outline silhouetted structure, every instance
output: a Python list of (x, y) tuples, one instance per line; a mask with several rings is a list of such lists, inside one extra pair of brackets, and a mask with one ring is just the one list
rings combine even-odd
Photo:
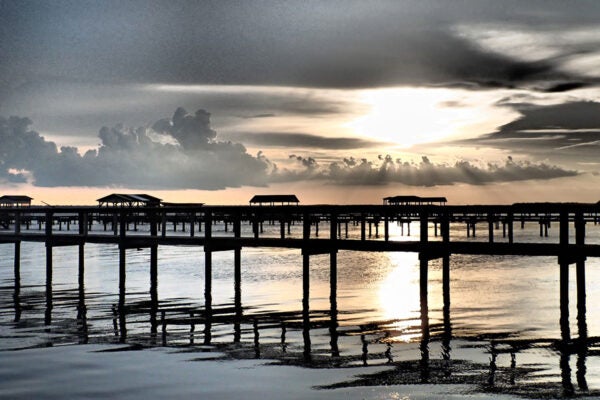
[(398, 195), (400, 196), (392, 196), (383, 198), (384, 204), (387, 205), (444, 205), (447, 201), (446, 197), (422, 197), (410, 195), (408, 196)]
[(179, 207), (184, 208), (195, 207), (199, 207), (204, 205), (206, 203), (188, 203), (170, 202), (162, 202), (161, 204), (166, 207)]
[(299, 201), (295, 195), (256, 195), (249, 201), (250, 205), (256, 204), (261, 205), (268, 205), (272, 206), (277, 204), (286, 205), (298, 205)]
[(21, 207), (30, 206), (32, 198), (28, 196), (22, 195), (4, 195), (0, 197), (0, 207)]
[(114, 193), (107, 196), (97, 199), (99, 206), (109, 206), (132, 207), (156, 207), (161, 205), (161, 199), (147, 194), (122, 194)]

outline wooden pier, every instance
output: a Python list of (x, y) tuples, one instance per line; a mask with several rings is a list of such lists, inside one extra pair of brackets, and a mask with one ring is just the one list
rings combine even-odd
[[(332, 308), (336, 301), (337, 281), (337, 251), (342, 250), (381, 252), (415, 252), (419, 254), (421, 311), (425, 316), (428, 308), (428, 262), (442, 257), (443, 304), (445, 314), (450, 308), (450, 258), (452, 254), (543, 256), (556, 256), (560, 281), (560, 325), (563, 340), (570, 341), (569, 314), (569, 264), (576, 264), (578, 337), (582, 340), (587, 338), (586, 317), (585, 262), (588, 257), (600, 257), (600, 244), (586, 243), (586, 224), (599, 222), (600, 205), (594, 204), (564, 203), (537, 203), (532, 204), (457, 206), (358, 205), (218, 206), (117, 207), (72, 206), (4, 208), (0, 210), (0, 243), (14, 244), (14, 263), (15, 291), (19, 291), (21, 241), (42, 242), (46, 245), (46, 300), (50, 311), (52, 302), (53, 247), (62, 246), (79, 246), (79, 286), (83, 287), (85, 268), (85, 243), (94, 243), (119, 245), (119, 307), (125, 307), (126, 277), (126, 250), (132, 248), (150, 248), (150, 300), (157, 308), (158, 252), (160, 245), (183, 246), (203, 246), (205, 256), (204, 265), (205, 271), (204, 294), (206, 315), (212, 315), (212, 253), (218, 251), (234, 251), (234, 280), (236, 309), (241, 309), (241, 248), (246, 247), (292, 248), (301, 250), (302, 255), (304, 319), (309, 319), (310, 255), (330, 254), (330, 284)], [(521, 243), (515, 240), (514, 230), (532, 224), (539, 224), (541, 237), (548, 237), (552, 225), (558, 225), (557, 242)], [(463, 226), (467, 236), (452, 241), (451, 230)], [(390, 238), (390, 224), (398, 224), (401, 235)], [(264, 224), (279, 227), (278, 234), (265, 234)], [(156, 309), (151, 313), (153, 330), (158, 326)], [(484, 226), (485, 237), (477, 238), (477, 226)], [(361, 234), (357, 237), (349, 237), (349, 225)], [(417, 237), (410, 235), (411, 224), (418, 226)], [(423, 318), (423, 332), (428, 331), (428, 319)]]

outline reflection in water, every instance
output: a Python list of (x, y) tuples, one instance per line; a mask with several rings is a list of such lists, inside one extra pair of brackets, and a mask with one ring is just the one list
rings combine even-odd
[[(25, 286), (15, 279), (14, 285), (0, 288), (6, 321), (20, 322), (20, 334), (46, 324), (52, 335), (47, 335), (53, 343), (117, 343), (157, 345), (158, 324), (162, 324), (162, 346), (184, 346), (201, 351), (207, 350), (204, 344), (234, 357), (279, 359), (283, 363), (293, 363), (318, 367), (352, 367), (381, 364), (388, 365), (392, 373), (345, 384), (418, 383), (447, 384), (462, 383), (488, 385), (498, 391), (534, 393), (540, 380), (540, 370), (551, 369), (542, 364), (531, 366), (528, 351), (551, 346), (524, 339), (520, 341), (508, 335), (492, 335), (493, 342), (465, 328), (460, 319), (465, 313), (459, 308), (452, 308), (452, 321), (449, 292), (444, 288), (441, 310), (436, 270), (432, 274), (430, 297), (426, 285), (419, 285), (419, 274), (428, 275), (419, 267), (428, 265), (425, 261), (418, 262), (412, 254), (391, 253), (392, 266), (387, 274), (377, 285), (382, 311), (370, 323), (353, 311), (344, 307), (349, 296), (346, 285), (340, 285), (342, 296), (338, 299), (336, 280), (330, 279), (329, 305), (323, 292), (314, 291), (311, 311), (308, 296), (303, 292), (301, 311), (298, 300), (292, 311), (272, 312), (264, 305), (251, 304), (247, 309), (242, 307), (241, 285), (234, 285), (232, 296), (223, 302), (216, 290), (215, 307), (204, 308), (201, 300), (185, 297), (158, 301), (157, 282), (151, 282), (149, 297), (146, 279), (136, 293), (128, 292), (120, 290), (117, 296), (84, 288), (82, 275), (79, 286), (69, 290), (52, 292), (52, 280), (48, 281), (44, 293), (43, 282), (36, 288)], [(597, 338), (588, 338), (585, 308), (578, 308), (577, 318), (578, 340), (571, 339), (569, 331), (564, 331), (560, 346), (553, 342), (556, 355), (545, 355), (555, 367), (560, 366), (560, 380), (556, 372), (543, 383), (555, 391), (561, 390), (564, 395), (597, 395), (598, 391), (589, 390), (586, 373), (597, 354), (588, 347), (598, 342)], [(475, 362), (467, 357), (473, 349), (479, 353)], [(490, 360), (480, 358), (486, 348), (490, 353)], [(60, 288), (63, 284), (58, 274), (56, 286)], [(462, 303), (454, 299), (454, 304), (461, 307)]]

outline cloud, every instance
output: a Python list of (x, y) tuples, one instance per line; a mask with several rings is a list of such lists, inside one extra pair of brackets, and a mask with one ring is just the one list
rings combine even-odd
[(413, 186), (427, 186), (448, 185), (462, 183), (480, 185), (498, 182), (510, 182), (528, 180), (544, 180), (578, 175), (577, 171), (563, 169), (559, 167), (543, 163), (535, 163), (527, 161), (516, 161), (510, 156), (502, 163), (471, 162), (464, 160), (460, 160), (453, 163), (434, 163), (424, 155), (420, 162), (403, 161), (399, 159), (394, 159), (388, 155), (379, 157), (377, 161), (372, 161), (365, 158), (359, 159), (351, 157), (345, 158), (340, 162), (334, 162), (327, 165), (320, 165), (315, 159), (292, 155), (291, 158), (297, 161), (301, 168), (294, 170), (280, 170), (273, 176), (272, 180), (284, 182), (303, 180), (321, 180), (340, 185), (383, 185), (397, 183)]
[[(453, 163), (436, 163), (423, 156), (420, 162), (404, 161), (387, 156), (380, 156), (374, 160), (349, 156), (338, 161), (322, 163), (314, 157), (292, 154), (289, 159), (296, 167), (282, 168), (274, 164), (261, 151), (255, 156), (250, 155), (242, 144), (217, 140), (217, 135), (210, 125), (210, 114), (203, 109), (190, 114), (179, 107), (171, 118), (160, 119), (149, 128), (128, 128), (121, 125), (100, 128), (99, 137), (102, 144), (80, 155), (76, 147), (59, 147), (29, 128), (32, 120), (16, 117), (0, 118), (0, 182), (15, 183), (27, 180), (38, 186), (82, 186), (169, 189), (199, 189), (212, 190), (243, 186), (265, 186), (272, 183), (303, 181), (322, 181), (338, 185), (381, 185), (397, 183), (416, 186), (430, 186), (463, 183), (478, 185), (495, 182), (505, 182), (534, 179), (548, 179), (578, 175), (578, 171), (566, 170), (554, 165), (514, 160), (510, 157), (500, 164), (459, 160)], [(315, 137), (302, 135), (290, 138), (304, 144)], [(332, 145), (321, 137), (317, 142)]]
[(499, 127), (497, 131), (480, 137), (459, 142), (470, 145), (483, 145), (531, 154), (540, 156), (580, 162), (593, 161), (597, 159), (600, 146), (600, 103), (589, 101), (573, 101), (569, 103), (545, 105), (539, 105), (528, 103), (505, 103), (520, 112), (521, 116), (513, 121)]
[(103, 127), (99, 133), (101, 143), (99, 147), (80, 155), (75, 147), (62, 147), (58, 149), (55, 143), (46, 140), (38, 133), (28, 129), (32, 122), (26, 118), (12, 117), (0, 120), (0, 178), (10, 181), (22, 178), (25, 174), (17, 175), (9, 171), (28, 171), (36, 186), (109, 186), (139, 188), (191, 188), (212, 190), (245, 185), (256, 186), (265, 186), (271, 165), (268, 159), (261, 155), (256, 157), (249, 155), (241, 144), (216, 141), (216, 132), (210, 128), (210, 114), (203, 110), (198, 110), (193, 116), (180, 107), (171, 118), (159, 120), (155, 125), (162, 135), (175, 140), (177, 144), (163, 143), (153, 139), (153, 132), (145, 128), (129, 128), (119, 125), (111, 128)]
[(340, 137), (327, 137), (302, 133), (267, 132), (251, 133), (243, 133), (227, 133), (228, 138), (248, 144), (265, 147), (313, 148), (318, 149), (337, 150), (367, 148), (385, 145), (384, 143), (356, 138)]
[(0, 77), (6, 77), (6, 85), (37, 79), (65, 79), (93, 82), (253, 85), (360, 88), (399, 85), (442, 85), (465, 83), (488, 87), (513, 87), (548, 81), (570, 82), (575, 81), (595, 82), (598, 63), (596, 30), (599, 7), (591, 1), (579, 6), (558, 2), (457, 2), (449, 6), (447, 2), (420, 0), (399, 2), (350, 2), (344, 1), (308, 2), (184, 2), (178, 7), (162, 2), (112, 2), (108, 5), (67, 1), (37, 2), (24, 7), (16, 2), (3, 5), (2, 22), (5, 27), (0, 43), (4, 51), (0, 67)]

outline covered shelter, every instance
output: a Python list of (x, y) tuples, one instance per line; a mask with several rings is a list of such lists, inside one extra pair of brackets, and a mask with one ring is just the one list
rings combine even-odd
[(423, 197), (411, 195), (400, 195), (398, 196), (391, 196), (383, 198), (383, 205), (405, 205), (407, 206), (411, 205), (445, 205), (448, 200), (444, 197)]
[(0, 197), (0, 207), (27, 207), (31, 206), (31, 202), (32, 198), (28, 196), (24, 195), (4, 195)]
[(297, 197), (292, 194), (287, 195), (257, 195), (253, 196), (251, 200), (249, 201), (250, 205), (268, 205), (272, 206), (277, 205), (298, 205), (299, 201)]
[(147, 194), (122, 194), (114, 193), (98, 199), (97, 200), (100, 207), (104, 206), (123, 207), (157, 207), (161, 205), (161, 199)]

